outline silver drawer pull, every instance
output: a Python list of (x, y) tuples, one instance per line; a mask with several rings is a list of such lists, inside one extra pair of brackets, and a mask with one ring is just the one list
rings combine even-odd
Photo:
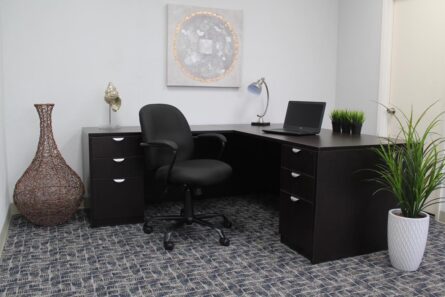
[(296, 197), (292, 196), (290, 196), (290, 200), (293, 202), (298, 202), (300, 199)]
[(123, 162), (125, 159), (126, 158), (116, 158), (112, 160), (115, 161), (113, 162), (119, 163)]
[(114, 179), (112, 180), (116, 183), (122, 183), (126, 180), (124, 179)]
[(112, 138), (115, 142), (119, 142), (124, 140), (124, 137), (114, 137), (116, 138)]
[(300, 174), (293, 172), (291, 172), (291, 176), (294, 178), (298, 178), (300, 175)]
[(292, 152), (295, 154), (299, 153), (301, 150), (296, 148), (292, 148)]

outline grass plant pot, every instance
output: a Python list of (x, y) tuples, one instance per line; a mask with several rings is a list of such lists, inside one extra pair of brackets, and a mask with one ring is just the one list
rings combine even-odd
[(361, 133), (362, 128), (362, 124), (354, 123), (351, 126), (351, 134), (354, 135), (360, 135)]
[(429, 215), (422, 211), (419, 218), (409, 218), (402, 216), (400, 209), (391, 209), (388, 214), (388, 250), (390, 259), (392, 266), (400, 270), (407, 271), (414, 271), (418, 269), (422, 261), (426, 246), (429, 227)]
[(341, 131), (341, 126), (340, 122), (336, 122), (332, 121), (332, 127), (333, 133), (340, 133)]
[(345, 122), (341, 123), (341, 133), (344, 134), (349, 134), (347, 135), (351, 134), (351, 124), (349, 122), (345, 123), (343, 123)]

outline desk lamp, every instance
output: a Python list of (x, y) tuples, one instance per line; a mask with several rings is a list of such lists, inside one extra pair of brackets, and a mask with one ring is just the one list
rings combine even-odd
[(266, 89), (267, 96), (267, 100), (266, 107), (263, 113), (258, 115), (257, 114), (258, 120), (255, 122), (250, 123), (254, 126), (269, 126), (271, 122), (264, 122), (263, 117), (265, 116), (268, 109), (269, 103), (269, 91), (268, 86), (265, 80), (265, 78), (262, 78), (252, 83), (248, 86), (248, 91), (256, 95), (260, 95), (262, 91), (262, 85), (264, 85)]

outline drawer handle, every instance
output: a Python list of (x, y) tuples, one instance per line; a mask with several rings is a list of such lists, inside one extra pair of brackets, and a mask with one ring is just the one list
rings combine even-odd
[(298, 202), (300, 199), (296, 197), (292, 196), (290, 196), (290, 200), (293, 202)]
[(122, 183), (126, 180), (124, 179), (114, 179), (112, 180), (116, 183)]
[(293, 172), (291, 172), (291, 176), (294, 178), (298, 178), (300, 175), (300, 174)]
[(296, 148), (292, 148), (292, 152), (295, 154), (299, 153), (301, 150), (301, 149)]
[(119, 163), (123, 162), (125, 159), (126, 158), (116, 158), (112, 160), (115, 161), (113, 162)]
[(114, 137), (116, 138), (111, 138), (116, 142), (120, 142), (124, 140), (124, 137)]

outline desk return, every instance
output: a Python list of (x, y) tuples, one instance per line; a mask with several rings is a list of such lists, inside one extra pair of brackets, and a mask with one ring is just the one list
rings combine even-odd
[[(235, 150), (231, 154), (244, 154), (231, 159), (258, 168), (248, 168), (235, 178), (255, 184), (255, 178), (262, 181), (269, 180), (271, 185), (279, 184), (279, 188), (273, 190), (279, 194), (279, 229), (282, 242), (302, 254), (315, 263), (387, 249), (386, 234), (387, 210), (395, 206), (395, 201), (382, 192), (373, 196), (376, 186), (368, 181), (371, 176), (369, 171), (362, 169), (371, 168), (378, 162), (376, 154), (371, 148), (380, 144), (377, 137), (364, 135), (355, 138), (351, 136), (334, 135), (328, 130), (323, 130), (319, 136), (311, 137), (293, 137), (264, 134), (259, 128), (248, 125), (221, 125), (219, 126), (192, 126), (193, 133), (208, 132), (224, 133), (236, 148), (251, 147), (254, 140), (255, 151), (267, 146), (267, 153), (259, 154), (262, 159), (267, 154), (271, 159), (268, 163), (257, 160), (248, 160), (251, 151)], [(139, 127), (124, 127), (107, 131), (96, 128), (83, 128), (84, 164), (84, 176), (89, 198), (90, 218), (92, 226), (142, 222), (144, 206), (144, 163), (142, 150), (139, 146), (141, 139)], [(242, 164), (231, 164), (235, 168), (245, 169)], [(261, 167), (265, 164), (269, 164), (266, 169)]]

